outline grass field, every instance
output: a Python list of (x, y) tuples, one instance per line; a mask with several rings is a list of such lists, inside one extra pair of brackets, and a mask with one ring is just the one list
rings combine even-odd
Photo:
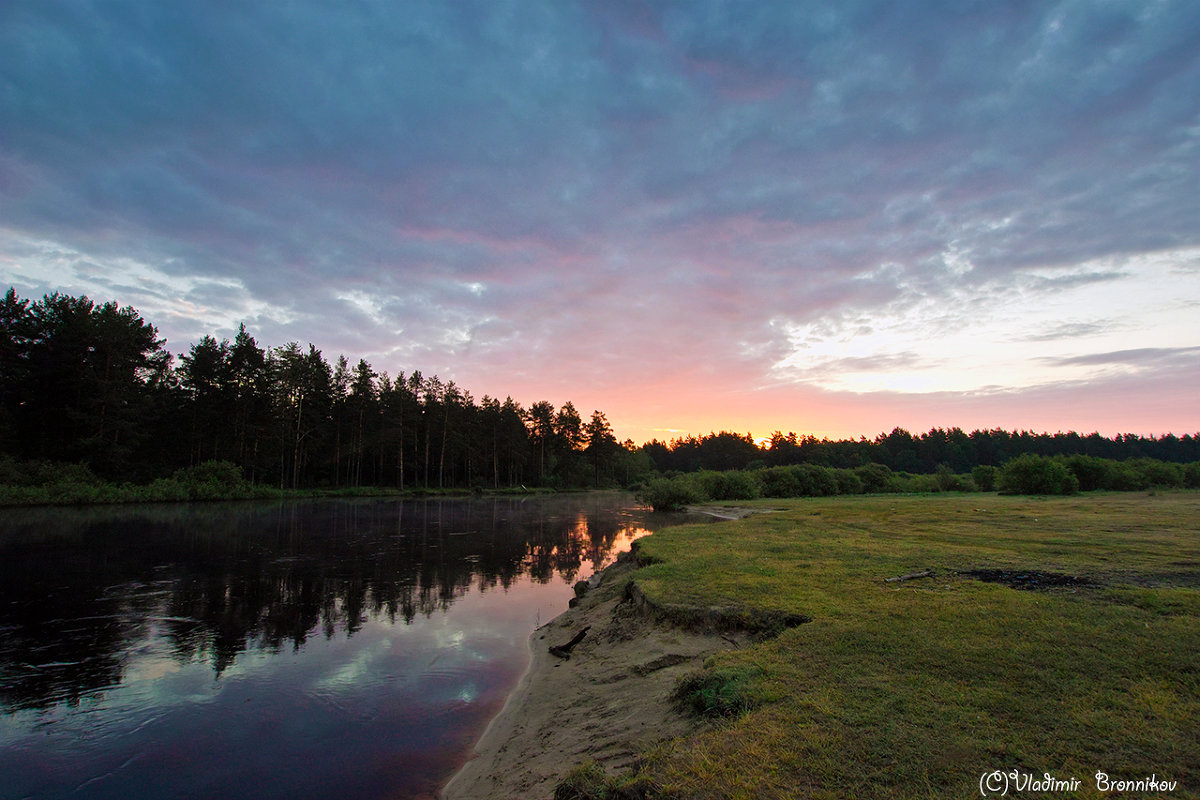
[[(979, 798), (981, 775), (997, 770), (1080, 783), (1073, 791), (1016, 793), (1011, 786), (1008, 796), (1200, 796), (1200, 492), (1148, 494), (1093, 494), (1062, 498), (1001, 497), (996, 495), (862, 496), (758, 503), (777, 511), (727, 523), (666, 529), (641, 542), (640, 554), (654, 563), (634, 575), (646, 597), (666, 608), (731, 608), (748, 615), (783, 612), (812, 618), (772, 639), (713, 658), (691, 682), (694, 704), (725, 712), (695, 735), (655, 751), (624, 785), (665, 798)], [(1102, 793), (1095, 786), (1098, 770), (1116, 780), (1165, 779), (1177, 782), (1174, 792)], [(889, 583), (885, 578), (926, 570), (933, 576)], [(985, 577), (1037, 588), (1020, 588), (964, 574), (983, 569)]]

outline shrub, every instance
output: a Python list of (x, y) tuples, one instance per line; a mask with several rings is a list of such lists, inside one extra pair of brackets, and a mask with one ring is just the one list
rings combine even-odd
[(971, 475), (973, 480), (979, 491), (986, 492), (990, 492), (995, 490), (996, 475), (997, 471), (995, 467), (990, 465), (980, 465), (973, 468)]
[(1076, 454), (1066, 457), (1063, 462), (1076, 478), (1079, 484), (1079, 490), (1086, 491), (1108, 488), (1116, 462), (1092, 456)]
[(1125, 463), (1139, 476), (1144, 486), (1138, 488), (1156, 487), (1161, 488), (1182, 488), (1184, 484), (1184, 475), (1181, 465), (1147, 458), (1140, 458)]
[(1035, 494), (1050, 495), (1073, 494), (1079, 490), (1079, 481), (1075, 476), (1062, 462), (1042, 456), (1028, 454), (1011, 459), (1002, 466), (998, 476), (999, 491), (1003, 494)]
[(886, 491), (893, 493), (928, 493), (940, 491), (936, 475), (916, 474), (900, 471), (892, 473), (889, 479)]
[(704, 498), (712, 500), (744, 500), (758, 498), (762, 493), (762, 488), (755, 474), (747, 471), (739, 470), (718, 471), (709, 471), (698, 473), (692, 479)]
[(1184, 479), (1184, 486), (1188, 488), (1200, 488), (1200, 461), (1184, 464), (1182, 468)]
[(172, 477), (178, 482), (191, 485), (198, 484), (204, 484), (218, 486), (225, 488), (237, 488), (245, 483), (240, 468), (231, 462), (215, 460), (207, 460), (195, 466), (177, 470)]
[(855, 468), (854, 472), (862, 482), (865, 492), (872, 493), (888, 492), (893, 473), (890, 468), (883, 464), (871, 463)]
[[(201, 500), (249, 496), (252, 488), (245, 480), (239, 467), (227, 461), (210, 460), (175, 472), (169, 480), (182, 488), (187, 498)], [(176, 493), (168, 490), (171, 495)]]
[(656, 478), (646, 482), (636, 494), (637, 501), (650, 505), (655, 511), (667, 511), (682, 510), (685, 506), (705, 500), (697, 486), (683, 476), (674, 478)]
[(955, 474), (947, 464), (939, 464), (935, 473), (935, 479), (939, 491), (952, 491), (965, 492), (974, 490), (974, 485), (969, 476)]
[(187, 487), (175, 479), (159, 478), (154, 481), (145, 488), (145, 500), (158, 502), (167, 501), (185, 501), (191, 499), (190, 494)]
[(864, 484), (861, 478), (852, 469), (834, 469), (833, 474), (839, 494), (860, 494), (865, 491)]
[(838, 485), (831, 469), (811, 464), (803, 464), (794, 467), (802, 487), (802, 496), (818, 497), (825, 496), (832, 496), (838, 494)]
[(24, 471), (19, 463), (9, 455), (5, 454), (0, 454), (0, 486), (17, 486), (24, 485)]
[(92, 484), (63, 481), (45, 486), (49, 501), (54, 504), (91, 504), (103, 501), (101, 487)]
[(13, 486), (36, 487), (44, 487), (61, 484), (65, 485), (96, 486), (103, 482), (85, 464), (56, 462), (41, 460), (23, 462), (6, 455), (0, 458), (0, 484)]
[(762, 489), (762, 495), (766, 497), (788, 498), (802, 496), (802, 486), (798, 476), (793, 468), (781, 466), (761, 470), (756, 474)]

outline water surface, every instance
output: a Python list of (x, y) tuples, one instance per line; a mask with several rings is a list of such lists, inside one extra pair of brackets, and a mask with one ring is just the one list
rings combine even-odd
[(0, 511), (0, 798), (429, 798), (459, 765), (526, 666), (528, 633), (565, 609), (574, 584), (653, 528), (681, 520), (635, 508), (629, 495), (595, 494), (526, 499), (360, 500)]

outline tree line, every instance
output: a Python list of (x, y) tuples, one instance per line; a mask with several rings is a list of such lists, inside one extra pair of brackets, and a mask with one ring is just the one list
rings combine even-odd
[(264, 349), (242, 325), (233, 340), (205, 336), (176, 360), (165, 348), (166, 343), (134, 308), (55, 293), (36, 301), (20, 298), (11, 287), (0, 304), (0, 455), (9, 466), (0, 468), (0, 483), (23, 472), (19, 465), (57, 463), (82, 465), (104, 480), (145, 482), (177, 470), (219, 460), (236, 465), (251, 484), (286, 488), (385, 486), (397, 489), (536, 486), (567, 487), (626, 485), (651, 468), (647, 456), (630, 441), (619, 444), (604, 413), (596, 409), (586, 421), (572, 403), (537, 402), (526, 408), (511, 398), (475, 397), (454, 382), (416, 371), (389, 376), (362, 359), (353, 364), (343, 355), (330, 363), (316, 347), (292, 342)]
[[(352, 364), (343, 354), (330, 363), (316, 347), (295, 342), (263, 348), (242, 324), (232, 341), (207, 335), (175, 360), (153, 326), (133, 308), (55, 293), (36, 301), (20, 298), (11, 287), (0, 304), (0, 485), (43, 485), (67, 474), (76, 485), (94, 478), (145, 484), (183, 470), (176, 485), (160, 487), (163, 498), (200, 496), (242, 479), (255, 488), (380, 487), (399, 489), (630, 486), (651, 475), (809, 465), (848, 471), (875, 463), (902, 474), (968, 473), (978, 466), (998, 467), (1019, 456), (1083, 456), (1110, 460), (1147, 459), (1176, 463), (1200, 462), (1200, 434), (1141, 436), (991, 430), (934, 429), (916, 436), (900, 427), (872, 438), (833, 440), (777, 431), (766, 441), (729, 431), (648, 443), (618, 442), (604, 413), (596, 409), (586, 421), (572, 403), (536, 402), (526, 408), (511, 398), (475, 397), (467, 390), (436, 375), (379, 372), (363, 358)], [(214, 461), (233, 465), (235, 472), (204, 466)]]
[(1077, 455), (1110, 460), (1149, 459), (1180, 464), (1200, 461), (1200, 433), (1156, 436), (1121, 434), (1111, 438), (1095, 433), (1084, 435), (1075, 432), (1039, 433), (998, 429), (966, 431), (956, 427), (947, 429), (935, 428), (917, 436), (899, 427), (870, 439), (832, 440), (775, 431), (768, 441), (758, 442), (750, 435), (724, 431), (699, 437), (682, 437), (667, 443), (657, 440), (642, 445), (658, 472), (692, 472), (708, 470), (750, 469), (805, 464), (837, 469), (852, 469), (869, 464), (881, 464), (894, 471), (931, 475), (944, 468), (955, 474), (971, 472), (976, 466), (999, 466), (1023, 454), (1048, 457)]

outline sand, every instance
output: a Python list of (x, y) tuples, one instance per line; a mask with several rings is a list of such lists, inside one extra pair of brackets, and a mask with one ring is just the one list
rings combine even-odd
[[(629, 561), (620, 561), (593, 578), (594, 587), (572, 608), (531, 634), (531, 666), (475, 748), (475, 755), (442, 790), (444, 800), (539, 800), (552, 797), (557, 782), (576, 765), (593, 759), (614, 775), (632, 764), (638, 754), (659, 741), (684, 735), (699, 723), (673, 709), (670, 696), (678, 677), (700, 667), (709, 654), (743, 645), (736, 636), (685, 631), (656, 621), (623, 600), (623, 588), (635, 566)], [(550, 654), (548, 646), (566, 644), (584, 626), (592, 626), (567, 661)]]

